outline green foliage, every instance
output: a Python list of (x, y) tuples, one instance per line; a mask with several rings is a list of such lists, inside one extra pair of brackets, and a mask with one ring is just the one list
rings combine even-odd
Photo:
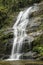
[[(8, 43), (9, 39), (13, 38), (13, 33), (9, 32), (11, 33), (6, 34), (5, 35), (3, 30), (1, 33), (0, 31), (0, 54), (2, 54), (6, 53), (5, 50), (6, 52), (7, 44), (9, 44), (9, 41)], [(10, 47), (8, 46), (10, 49), (11, 45), (10, 44)]]
[[(2, 54), (5, 53), (5, 50), (6, 50), (6, 45), (8, 42), (9, 39), (13, 38), (13, 34), (12, 33), (4, 34), (4, 33), (6, 30), (4, 30), (4, 29), (6, 29), (12, 26), (13, 25), (13, 21), (12, 20), (13, 20), (14, 16), (16, 16), (17, 13), (18, 13), (21, 9), (30, 6), (30, 5), (33, 5), (33, 3), (38, 3), (43, 0), (0, 0), (0, 55), (2, 53)], [(40, 53), (40, 55), (43, 55), (43, 35), (37, 38), (37, 40), (34, 41), (32, 43), (33, 44), (33, 49), (31, 50), (36, 51)], [(28, 49), (28, 44), (26, 44), (24, 45), (25, 47), (23, 47), (24, 50), (23, 50), (23, 52), (28, 52), (30, 49)], [(43, 29), (43, 25), (41, 24), (41, 27), (40, 28)], [(8, 49), (9, 49), (9, 46), (7, 46)], [(41, 16), (43, 18), (43, 15)], [(2, 31), (3, 28), (3, 31)], [(8, 50), (7, 51), (8, 52)], [(25, 49), (24, 48), (25, 48)], [(22, 50), (21, 51), (22, 51)]]
[[(32, 5), (33, 3), (37, 3), (43, 0), (0, 0), (0, 29), (3, 28), (3, 27), (6, 28), (7, 26), (11, 26), (9, 25), (11, 22), (12, 21), (12, 18), (10, 16), (11, 13), (14, 13), (16, 11), (17, 12), (17, 11), (20, 11), (20, 9)], [(11, 18), (11, 19), (10, 19)], [(12, 26), (12, 25), (11, 25)]]
[(37, 40), (36, 39), (33, 43), (33, 45), (36, 45), (34, 46), (33, 47), (33, 51), (35, 51), (39, 53), (39, 54), (43, 56), (43, 35), (42, 35), (38, 37)]
[(8, 15), (7, 16), (7, 11), (6, 7), (2, 6), (0, 8), (0, 30), (2, 27), (6, 22), (5, 20), (7, 19)]

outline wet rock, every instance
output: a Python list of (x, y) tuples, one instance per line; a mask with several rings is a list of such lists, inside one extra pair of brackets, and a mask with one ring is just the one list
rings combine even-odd
[(35, 59), (34, 56), (35, 55), (38, 53), (36, 52), (28, 51), (30, 52), (25, 53), (24, 52), (20, 58), (23, 59)]
[(0, 59), (3, 60), (7, 59), (11, 56), (9, 55), (5, 55)]

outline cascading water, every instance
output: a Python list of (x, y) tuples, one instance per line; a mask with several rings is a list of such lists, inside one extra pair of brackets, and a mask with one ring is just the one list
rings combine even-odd
[(37, 11), (37, 6), (35, 5), (36, 6), (29, 7), (29, 8), (25, 10), (20, 12), (17, 18), (17, 20), (14, 25), (13, 27), (14, 31), (14, 40), (12, 50), (11, 54), (10, 59), (13, 59), (18, 60), (20, 58), (21, 54), (22, 53), (19, 53), (22, 48), (23, 42), (25, 39), (28, 39), (29, 46), (31, 47), (30, 41), (31, 42), (35, 39), (32, 37), (28, 36), (26, 32), (27, 30), (26, 31), (27, 25), (29, 25), (27, 26), (31, 25), (32, 21), (30, 21), (29, 17), (32, 12)]

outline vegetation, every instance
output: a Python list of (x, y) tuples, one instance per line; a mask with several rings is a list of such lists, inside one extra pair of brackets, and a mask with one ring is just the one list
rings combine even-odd
[(37, 39), (32, 42), (33, 44), (33, 49), (34, 53), (36, 50), (39, 54), (43, 56), (43, 35), (42, 35), (38, 37), (37, 38)]
[[(16, 17), (16, 16), (19, 12), (21, 10), (25, 8), (26, 7), (28, 7), (34, 4), (35, 3), (40, 3), (42, 1), (43, 1), (43, 0), (4, 0), (0, 0), (0, 55), (3, 54), (10, 54), (11, 48), (12, 46), (12, 42), (10, 42), (11, 44), (9, 44), (9, 40), (11, 40), (13, 37), (13, 33), (12, 32), (8, 32), (8, 29), (12, 27), (15, 21), (14, 21)], [(32, 45), (32, 51), (35, 52), (36, 52), (42, 56), (43, 56), (43, 35), (39, 36), (38, 36), (36, 40), (35, 40), (31, 43)], [(39, 17), (42, 18), (41, 21), (42, 22), (38, 28), (36, 29), (39, 30), (43, 30), (43, 13), (42, 15), (43, 12), (37, 16), (36, 14), (35, 17)], [(29, 45), (23, 45), (28, 47), (22, 47), (24, 48), (23, 49), (25, 48), (25, 50), (23, 50), (23, 53), (24, 52), (28, 52), (29, 51), (28, 46)], [(22, 51), (21, 49), (21, 53)], [(40, 13), (40, 12), (39, 11), (39, 13)], [(34, 15), (33, 14), (33, 16), (34, 16)], [(6, 48), (7, 48), (8, 49), (6, 49)], [(7, 50), (7, 53), (6, 51)], [(8, 52), (8, 50), (9, 50), (9, 51)]]
[[(12, 15), (15, 11), (16, 12), (20, 11), (20, 9), (31, 5), (34, 3), (38, 3), (43, 0), (0, 0), (0, 29), (4, 27), (4, 28), (8, 26), (12, 26), (11, 24), (12, 22), (11, 21), (13, 20), (14, 14), (12, 18)], [(10, 15), (11, 15), (11, 16), (10, 17)], [(3, 23), (2, 24), (2, 22), (3, 22)], [(11, 25), (9, 25), (9, 24), (10, 24)]]

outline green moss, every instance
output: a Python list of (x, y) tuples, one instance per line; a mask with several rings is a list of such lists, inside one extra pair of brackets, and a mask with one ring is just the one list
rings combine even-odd
[(2, 6), (0, 6), (0, 11), (6, 13), (7, 13), (8, 9), (6, 7)]
[[(0, 32), (0, 54), (2, 54), (6, 53), (5, 50), (6, 52), (7, 44), (9, 44), (9, 42), (8, 41), (13, 38), (13, 33), (12, 32), (8, 33), (5, 34), (5, 32), (4, 34), (5, 30), (4, 30)], [(10, 44), (10, 47), (8, 45), (8, 49), (12, 46)], [(6, 31), (6, 32), (7, 32), (8, 31)], [(7, 50), (7, 51), (8, 51), (9, 50)]]
[(34, 40), (33, 45), (33, 50), (34, 52), (38, 52), (42, 57), (43, 55), (43, 35), (40, 36), (36, 38), (38, 39)]

